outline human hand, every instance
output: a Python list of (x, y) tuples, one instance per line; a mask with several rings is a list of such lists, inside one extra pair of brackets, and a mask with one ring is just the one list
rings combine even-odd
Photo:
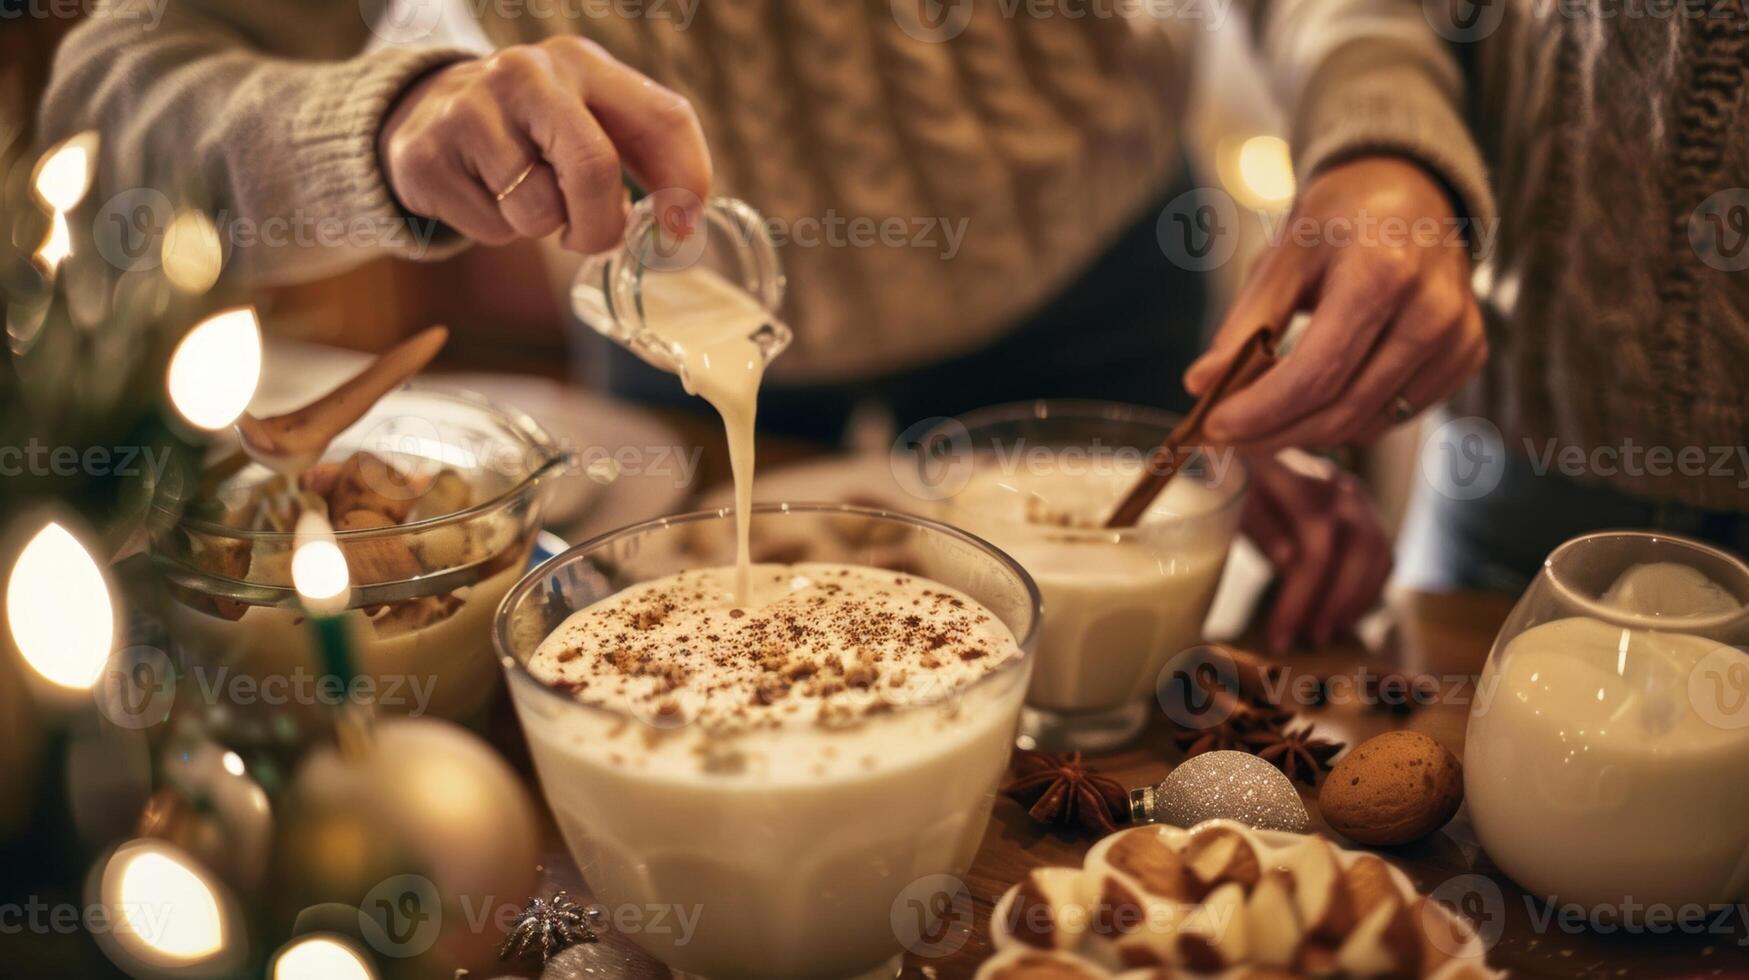
[(1392, 546), (1366, 491), (1358, 477), (1333, 467), (1327, 475), (1317, 476), (1270, 455), (1248, 459), (1252, 484), (1242, 517), (1242, 530), (1272, 563), (1280, 580), (1264, 635), (1273, 652), (1286, 652), (1299, 638), (1321, 646), (1342, 632), (1349, 632), (1379, 597), (1393, 567)]
[(438, 219), (484, 244), (504, 244), (520, 237), (539, 238), (563, 228), (562, 245), (589, 255), (617, 246), (624, 233), (630, 200), (621, 178), (622, 165), (650, 191), (680, 189), (682, 229), (692, 227), (710, 191), (712, 167), (700, 124), (689, 102), (619, 62), (593, 41), (568, 36), (506, 48), (484, 58), (448, 65), (415, 82), (391, 108), (378, 137), (379, 159), (393, 193), (409, 211)]
[(1226, 397), (1211, 411), (1203, 429), (1210, 443), (1260, 450), (1368, 442), (1453, 393), (1480, 369), (1488, 353), (1481, 315), (1470, 282), (1472, 269), (1468, 247), (1445, 189), (1419, 165), (1400, 157), (1372, 156), (1355, 159), (1322, 173), (1305, 188), (1286, 227), (1290, 231), (1265, 253), (1224, 321), (1210, 350), (1186, 371), (1186, 388), (1199, 396), (1211, 385), (1253, 332), (1267, 323), (1279, 337), (1298, 310), (1311, 308), (1311, 322), (1293, 351), (1247, 387)]

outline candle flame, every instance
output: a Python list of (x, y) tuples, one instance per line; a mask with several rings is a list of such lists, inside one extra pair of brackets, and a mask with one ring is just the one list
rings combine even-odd
[(37, 163), (32, 182), (34, 190), (43, 203), (58, 213), (70, 212), (78, 205), (90, 188), (95, 171), (94, 162), (99, 142), (97, 132), (86, 131), (67, 139), (49, 150)]
[(296, 526), (291, 571), (293, 583), (300, 596), (311, 610), (318, 613), (338, 611), (346, 605), (350, 591), (350, 576), (344, 555), (339, 548), (329, 522), (317, 511), (306, 511), (300, 517)]
[(170, 398), (179, 413), (192, 425), (210, 431), (229, 427), (244, 410), (254, 394), (260, 377), (262, 352), (259, 324), (254, 309), (245, 307), (220, 312), (201, 322), (182, 339), (171, 359), (167, 381)]
[(117, 920), (117, 936), (128, 950), (155, 966), (188, 964), (211, 957), (224, 947), (226, 929), (218, 895), (205, 876), (175, 849), (156, 841), (140, 841), (118, 850), (105, 871), (105, 880), (114, 882), (113, 888), (106, 888), (106, 901)]
[(348, 944), (335, 938), (315, 935), (297, 939), (282, 949), (275, 961), (272, 974), (273, 980), (375, 980), (376, 973), (364, 959)]
[(26, 661), (36, 673), (56, 686), (73, 690), (87, 690), (95, 684), (108, 661), (115, 639), (115, 618), (109, 588), (101, 569), (80, 542), (64, 527), (52, 521), (27, 543), (14, 564), (6, 589), (6, 614), (13, 640)]

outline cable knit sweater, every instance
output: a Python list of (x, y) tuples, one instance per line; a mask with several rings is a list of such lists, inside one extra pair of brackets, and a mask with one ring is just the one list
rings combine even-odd
[[(703, 0), (647, 0), (648, 17), (615, 16), (625, 6), (576, 0), (465, 3), (496, 45), (538, 40), (555, 32), (582, 30), (627, 62), (693, 99), (711, 145), (721, 191), (745, 198), (794, 235), (784, 251), (798, 341), (773, 372), (793, 380), (830, 380), (900, 369), (976, 348), (1049, 298), (1095, 258), (1110, 237), (1156, 200), (1173, 176), (1190, 56), (1226, 6), (1201, 0), (1183, 7), (1197, 16), (1149, 18), (1166, 4), (1067, 0), (1063, 12), (1086, 7), (1098, 16), (1031, 15), (1035, 4), (1010, 0)], [(122, 0), (110, 3), (66, 42), (43, 116), (57, 130), (99, 125), (106, 135), (105, 187), (201, 188), (213, 198), (207, 206), (243, 223), (293, 215), (305, 223), (353, 217), (391, 223), (398, 214), (377, 167), (373, 136), (387, 105), (412, 77), (468, 52), (429, 46), (434, 0), (405, 0), (376, 26), (403, 46), (360, 53), (373, 38), (355, 0)], [(1381, 81), (1412, 94), (1419, 113), (1361, 122), (1376, 139), (1408, 149), (1455, 125), (1456, 68), (1425, 45)], [(358, 261), (364, 249), (350, 242), (320, 248), (235, 248), (232, 270), (264, 282), (311, 277)], [(833, 222), (861, 221), (864, 229), (898, 217), (916, 243), (837, 246), (808, 244)], [(1473, 152), (1449, 179), (1486, 197)], [(1338, 90), (1324, 100), (1331, 125), (1357, 107)], [(411, 253), (411, 240), (374, 242), (369, 247)]]
[[(1109, 235), (1155, 199), (1169, 180), (1191, 50), (1220, 2), (1053, 2), (1044, 18), (1018, 0), (663, 0), (671, 16), (615, 17), (613, 3), (475, 0), (487, 37), (500, 45), (578, 29), (696, 102), (712, 146), (722, 191), (744, 197), (782, 223), (895, 217), (966, 229), (951, 259), (938, 247), (786, 247), (798, 344), (776, 367), (790, 379), (831, 380), (902, 368), (972, 348), (1001, 332), (1089, 264)], [(1749, 287), (1690, 246), (1696, 206), (1714, 192), (1749, 185), (1741, 0), (1713, 0), (1704, 17), (1626, 17), (1543, 0), (1455, 1), (1442, 19), (1439, 0), (1248, 0), (1263, 56), (1290, 110), (1301, 179), (1358, 152), (1394, 152), (1416, 158), (1447, 181), (1490, 250), (1482, 269), (1495, 353), (1485, 378), (1463, 401), (1517, 440), (1594, 448), (1744, 444)], [(45, 131), (105, 130), (104, 187), (200, 188), (234, 220), (398, 218), (375, 158), (375, 133), (387, 106), (414, 76), (469, 52), (415, 45), (360, 53), (371, 38), (357, 0), (112, 0), (64, 44), (44, 113)], [(353, 244), (232, 251), (236, 271), (263, 281), (314, 276), (360, 260)], [(1594, 474), (1640, 493), (1749, 510), (1748, 472), (1731, 479), (1620, 472)], [(418, 42), (421, 0), (414, 3), (401, 39)], [(1485, 158), (1508, 205), (1497, 222)], [(941, 15), (946, 42), (929, 39), (930, 12)], [(1729, 230), (1745, 213), (1724, 208), (1718, 227)], [(1126, 16), (1061, 16), (1080, 9)]]

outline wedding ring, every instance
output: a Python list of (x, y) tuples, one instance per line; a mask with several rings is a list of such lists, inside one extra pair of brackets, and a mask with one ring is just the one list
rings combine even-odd
[(1394, 398), (1390, 406), (1391, 417), (1394, 423), (1403, 424), (1414, 418), (1417, 413), (1416, 409), (1410, 401), (1400, 395)]
[(496, 201), (501, 203), (511, 194), (520, 187), (533, 172), (538, 164), (530, 163), (502, 190), (497, 192), (495, 196)]

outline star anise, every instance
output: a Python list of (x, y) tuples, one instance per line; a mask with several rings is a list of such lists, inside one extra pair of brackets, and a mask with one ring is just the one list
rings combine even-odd
[(1221, 721), (1205, 727), (1182, 727), (1172, 735), (1176, 743), (1184, 752), (1187, 758), (1211, 751), (1224, 750), (1246, 750), (1246, 735), (1257, 732), (1279, 732), (1295, 717), (1292, 711), (1263, 701), (1249, 698), (1239, 698), (1232, 704)]
[(1003, 794), (1029, 807), (1029, 815), (1041, 823), (1059, 826), (1076, 826), (1102, 836), (1114, 832), (1120, 823), (1128, 822), (1129, 793), (1118, 781), (1094, 771), (1083, 763), (1081, 753), (1062, 755), (1022, 750), (1016, 753), (1013, 769), (1014, 777), (1002, 787)]
[(511, 929), (499, 950), (501, 961), (524, 956), (537, 949), (543, 962), (574, 944), (599, 942), (595, 929), (605, 921), (605, 911), (598, 906), (580, 907), (564, 891), (560, 891), (549, 901), (534, 896), (515, 918)]
[(1320, 775), (1330, 768), (1331, 759), (1344, 748), (1344, 744), (1312, 736), (1313, 726), (1308, 724), (1298, 729), (1281, 731), (1257, 731), (1245, 735), (1245, 745), (1259, 757), (1272, 763), (1291, 779), (1315, 786)]

